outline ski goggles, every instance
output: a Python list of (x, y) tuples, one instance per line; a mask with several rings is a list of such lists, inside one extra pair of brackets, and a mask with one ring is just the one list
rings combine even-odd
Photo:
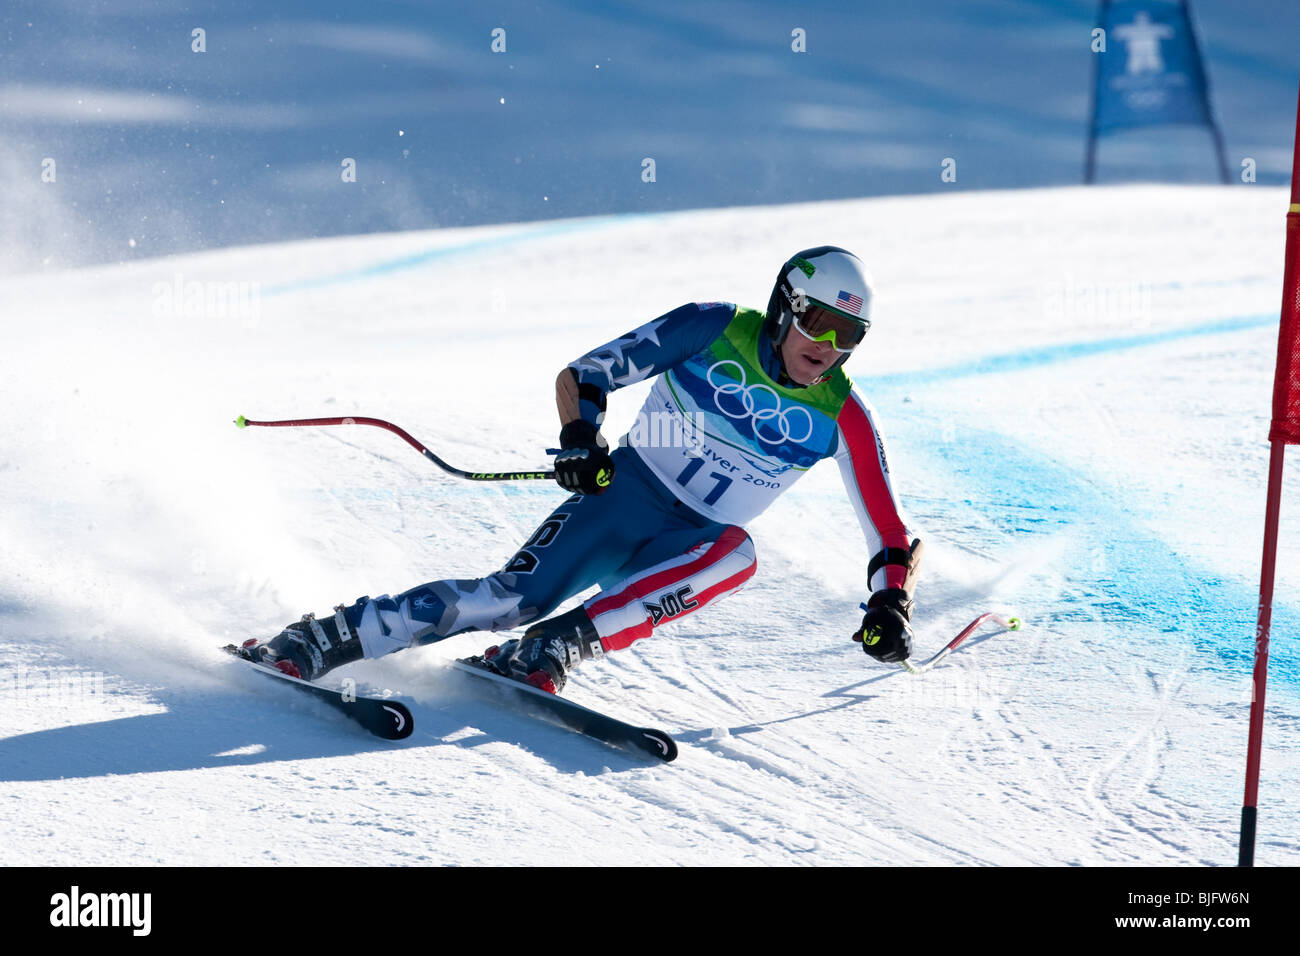
[(794, 327), (805, 337), (815, 342), (828, 341), (836, 352), (849, 353), (861, 342), (870, 326), (870, 320), (853, 318), (807, 300), (807, 307), (802, 313), (794, 312)]

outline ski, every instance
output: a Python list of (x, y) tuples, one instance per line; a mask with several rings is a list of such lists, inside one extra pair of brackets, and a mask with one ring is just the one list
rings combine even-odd
[(272, 667), (249, 660), (233, 645), (227, 645), (223, 649), (259, 673), (280, 681), (286, 682), (337, 709), (377, 736), (394, 741), (409, 737), (413, 730), (413, 718), (408, 708), (399, 701), (355, 694), (350, 691), (333, 689), (288, 675)]
[(507, 698), (523, 712), (586, 736), (615, 748), (669, 762), (677, 757), (677, 746), (672, 737), (660, 730), (635, 726), (523, 683), (500, 676), (485, 666), (481, 657), (454, 660), (453, 669), (474, 676), (497, 690), (500, 697)]

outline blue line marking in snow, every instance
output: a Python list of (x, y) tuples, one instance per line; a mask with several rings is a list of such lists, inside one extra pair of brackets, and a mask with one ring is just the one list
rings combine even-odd
[[(859, 377), (858, 384), (880, 405), (887, 418), (908, 423), (890, 441), (908, 457), (954, 477), (967, 505), (1006, 536), (1047, 536), (1071, 530), (1081, 543), (1062, 558), (1077, 563), (1076, 574), (1066, 568), (1066, 590), (1043, 601), (1039, 610), (1055, 621), (1099, 621), (1115, 625), (1104, 653), (1123, 653), (1123, 642), (1165, 634), (1189, 642), (1197, 668), (1218, 672), (1232, 680), (1248, 681), (1253, 665), (1253, 643), (1258, 595), (1255, 585), (1226, 579), (1176, 551), (1147, 528), (1147, 519), (1158, 511), (1186, 510), (1189, 523), (1204, 520), (1195, 504), (1174, 497), (1160, 503), (1139, 501), (1115, 483), (1114, 477), (1089, 474), (1002, 434), (971, 427), (967, 422), (945, 434), (945, 422), (926, 414), (918, 401), (903, 406), (904, 388), (942, 381), (954, 375), (990, 374), (1195, 336), (1257, 328), (1278, 319), (1254, 317), (1223, 320), (1147, 335), (1025, 350), (944, 369)], [(1300, 606), (1274, 605), (1269, 681), (1300, 686), (1300, 651), (1295, 640), (1279, 638), (1300, 634)]]
[(506, 234), (469, 240), (398, 257), (355, 269), (314, 277), (292, 280), (270, 286), (260, 292), (264, 296), (274, 296), (373, 278), (426, 265), (435, 261), (488, 249), (495, 249), (565, 234), (592, 230), (626, 222), (640, 221), (660, 215), (652, 213), (593, 217), (527, 226)]
[[(1054, 621), (1092, 621), (1115, 625), (1100, 652), (1121, 654), (1127, 640), (1150, 641), (1154, 634), (1176, 635), (1190, 642), (1197, 665), (1245, 681), (1252, 671), (1257, 590), (1241, 582), (1228, 580), (1178, 553), (1146, 526), (1149, 503), (1134, 500), (1112, 485), (998, 433), (960, 426), (943, 439), (943, 422), (908, 415), (915, 404), (891, 410), (898, 419), (907, 419), (904, 441), (898, 442), (915, 461), (931, 460), (965, 490), (965, 505), (976, 511), (1009, 541), (1070, 531), (1077, 533), (1076, 544), (1063, 555), (1065, 588), (1040, 603), (1026, 596)], [(1300, 659), (1294, 640), (1273, 642), (1269, 677), (1292, 684), (1300, 683)], [(1273, 634), (1300, 634), (1300, 608), (1275, 604)], [(1189, 521), (1203, 520), (1195, 504), (1172, 497), (1165, 510), (1185, 510)]]
[(958, 377), (1005, 372), (1038, 367), (1048, 364), (1200, 336), (1254, 329), (1280, 323), (1280, 314), (1211, 320), (1195, 325), (1140, 334), (1035, 347), (1015, 352), (988, 356), (937, 368), (873, 375), (869, 373), (854, 377), (864, 388), (873, 389), (883, 386), (928, 384)]

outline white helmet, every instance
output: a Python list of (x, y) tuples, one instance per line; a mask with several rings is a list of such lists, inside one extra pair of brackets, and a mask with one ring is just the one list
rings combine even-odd
[[(781, 346), (790, 332), (796, 313), (801, 314), (810, 307), (818, 307), (860, 322), (862, 335), (870, 326), (870, 316), (873, 294), (873, 283), (861, 260), (847, 250), (833, 246), (821, 246), (796, 253), (784, 264), (774, 286), (767, 310), (767, 329), (779, 359)], [(827, 371), (839, 366), (847, 359), (849, 353), (845, 351)]]

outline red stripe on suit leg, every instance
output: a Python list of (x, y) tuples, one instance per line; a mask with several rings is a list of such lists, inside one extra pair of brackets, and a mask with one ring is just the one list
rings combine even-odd
[[(756, 572), (756, 562), (751, 562), (746, 568), (700, 593), (692, 596), (695, 606), (675, 615), (671, 620), (677, 620), (704, 607), (717, 597), (724, 596), (739, 587)], [(624, 649), (636, 640), (650, 636), (653, 632), (651, 616), (647, 613), (643, 622), (601, 639), (601, 644), (607, 652)]]
[(708, 566), (721, 560), (737, 549), (749, 537), (743, 529), (735, 525), (727, 527), (700, 557), (686, 564), (670, 568), (645, 578), (635, 579), (622, 589), (588, 607), (588, 612), (591, 617), (625, 606), (632, 601), (642, 599), (675, 583), (698, 573)]

